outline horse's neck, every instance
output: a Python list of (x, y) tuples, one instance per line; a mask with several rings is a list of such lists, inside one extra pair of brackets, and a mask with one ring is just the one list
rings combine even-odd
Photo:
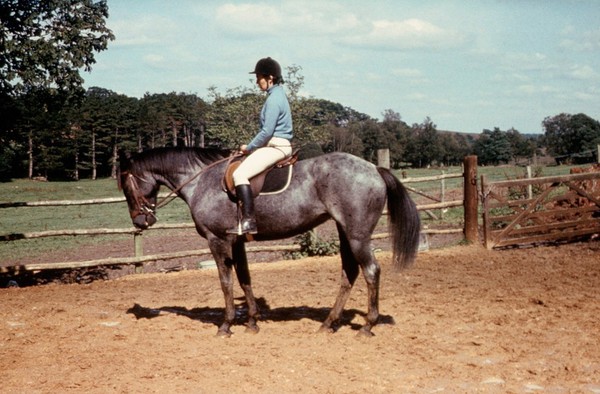
[(198, 166), (193, 168), (187, 169), (183, 171), (180, 169), (164, 175), (165, 181), (169, 183), (164, 185), (172, 189), (180, 189), (185, 185), (189, 183), (199, 175), (202, 171), (203, 167)]

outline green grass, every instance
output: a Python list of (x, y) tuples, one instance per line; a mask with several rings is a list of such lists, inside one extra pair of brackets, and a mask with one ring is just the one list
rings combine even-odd
[[(57, 206), (0, 208), (0, 235), (18, 233), (68, 229), (121, 228), (128, 228), (132, 227), (126, 202), (105, 204), (76, 206)], [(26, 180), (17, 180), (6, 183), (0, 183), (0, 202), (27, 202), (47, 200), (82, 200), (115, 197), (123, 197), (122, 192), (118, 190), (115, 179), (102, 179), (95, 181), (87, 180), (76, 182), (41, 182)], [(15, 262), (26, 256), (39, 256), (49, 252), (76, 248), (110, 241), (119, 238), (131, 238), (131, 235), (113, 235), (109, 236), (71, 236), (51, 237), (13, 241), (0, 241), (0, 263), (7, 261)], [(189, 209), (181, 199), (175, 199), (160, 210), (159, 219), (161, 223), (178, 223), (190, 221)]]

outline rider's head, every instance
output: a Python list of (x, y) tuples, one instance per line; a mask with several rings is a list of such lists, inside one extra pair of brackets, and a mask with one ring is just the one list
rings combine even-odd
[(251, 71), (250, 74), (262, 75), (267, 76), (272, 76), (274, 84), (283, 84), (284, 82), (282, 75), (282, 71), (279, 63), (270, 57), (260, 59), (256, 64), (254, 71)]

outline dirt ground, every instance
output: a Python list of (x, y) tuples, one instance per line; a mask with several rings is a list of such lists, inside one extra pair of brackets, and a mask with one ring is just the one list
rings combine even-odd
[(285, 392), (332, 393), (373, 392), (433, 393), (488, 392), (600, 393), (600, 241), (564, 245), (488, 252), (480, 246), (458, 246), (422, 252), (412, 269), (398, 273), (393, 272), (388, 251), (376, 254), (382, 265), (380, 308), (382, 318), (371, 339), (356, 336), (366, 310), (366, 286), (360, 277), (348, 303), (341, 328), (334, 334), (316, 334), (337, 293), (340, 271), (339, 257), (325, 257), (251, 265), (255, 294), (261, 298), (263, 317), (258, 334), (246, 333), (243, 326), (244, 306), (241, 290), (236, 286), (239, 320), (230, 339), (215, 336), (223, 310), (223, 299), (215, 269), (133, 275), (87, 284), (64, 284), (0, 289), (0, 386), (3, 393), (110, 392), (145, 393)]

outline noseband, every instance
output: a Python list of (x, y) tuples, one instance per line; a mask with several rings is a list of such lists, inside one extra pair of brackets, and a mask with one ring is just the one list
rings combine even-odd
[(147, 198), (141, 193), (139, 186), (137, 182), (138, 179), (143, 182), (147, 182), (131, 173), (125, 173), (129, 181), (130, 179), (130, 186), (133, 196), (133, 197), (137, 204), (137, 209), (129, 214), (133, 220), (139, 215), (143, 215), (154, 218), (156, 222), (155, 212), (156, 208), (156, 205), (149, 202)]

